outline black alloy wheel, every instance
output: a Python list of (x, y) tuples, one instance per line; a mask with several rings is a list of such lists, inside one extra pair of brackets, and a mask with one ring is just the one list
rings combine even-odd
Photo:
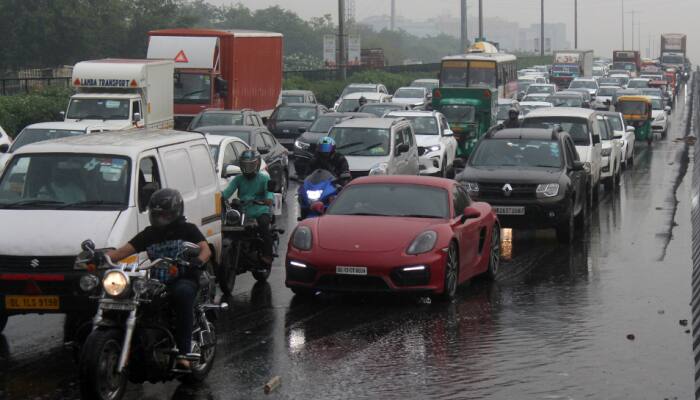
[(443, 293), (439, 295), (439, 299), (443, 301), (452, 301), (456, 295), (458, 284), (459, 263), (458, 248), (456, 243), (452, 242), (448, 249), (447, 257), (444, 268), (444, 280)]
[(225, 296), (231, 296), (235, 285), (237, 274), (237, 259), (236, 253), (238, 248), (237, 244), (230, 247), (225, 254), (221, 264), (218, 269), (217, 278), (220, 288)]
[(501, 241), (500, 235), (501, 229), (498, 223), (495, 223), (492, 228), (491, 240), (489, 254), (489, 261), (487, 273), (488, 278), (492, 280), (496, 278), (500, 265)]

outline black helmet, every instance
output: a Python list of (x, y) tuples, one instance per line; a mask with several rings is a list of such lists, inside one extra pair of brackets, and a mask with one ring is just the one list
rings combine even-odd
[(174, 189), (165, 188), (154, 192), (149, 201), (148, 207), (150, 224), (154, 227), (159, 228), (163, 228), (175, 222), (183, 216), (184, 212), (184, 202), (180, 192)]
[(261, 163), (261, 158), (259, 154), (255, 151), (250, 149), (242, 152), (239, 159), (241, 171), (245, 177), (252, 177), (256, 175), (260, 169)]
[(367, 99), (363, 96), (361, 96), (358, 100), (358, 104), (361, 106), (367, 103)]

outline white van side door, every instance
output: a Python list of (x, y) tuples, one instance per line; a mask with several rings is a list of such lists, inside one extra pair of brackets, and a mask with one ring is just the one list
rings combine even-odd
[(198, 199), (198, 191), (195, 182), (194, 172), (192, 166), (190, 155), (187, 149), (188, 143), (174, 145), (161, 148), (157, 151), (160, 155), (163, 167), (163, 174), (165, 178), (164, 187), (175, 189), (181, 193), (184, 201), (184, 212), (188, 221), (196, 225), (201, 227), (201, 222), (203, 217), (206, 212), (201, 209)]

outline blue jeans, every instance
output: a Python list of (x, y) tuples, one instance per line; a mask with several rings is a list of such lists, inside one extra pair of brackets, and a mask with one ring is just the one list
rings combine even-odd
[(181, 278), (170, 284), (168, 288), (171, 304), (176, 314), (175, 329), (175, 337), (177, 346), (180, 354), (183, 355), (191, 352), (191, 346), (194, 321), (194, 310), (198, 288), (198, 284), (190, 279), (183, 279)]

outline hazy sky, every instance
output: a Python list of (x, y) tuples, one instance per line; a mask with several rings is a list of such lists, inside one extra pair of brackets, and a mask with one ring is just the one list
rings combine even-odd
[[(635, 11), (634, 20), (635, 49), (637, 47), (638, 23), (641, 22), (640, 30), (642, 55), (645, 56), (650, 36), (654, 46), (658, 52), (659, 32), (678, 32), (688, 34), (688, 48), (690, 60), (700, 64), (700, 0), (579, 0), (579, 48), (593, 48), (597, 54), (611, 56), (612, 49), (619, 49), (622, 44), (621, 13), (621, 2), (624, 1), (625, 13), (625, 37), (627, 48), (631, 47), (632, 23), (631, 11)], [(250, 8), (264, 8), (274, 4), (295, 11), (305, 18), (331, 13), (337, 21), (337, 0), (208, 0), (214, 4), (232, 4), (241, 3)], [(483, 0), (485, 17), (496, 16), (518, 22), (523, 26), (540, 22), (540, 0)], [(460, 0), (397, 0), (397, 14), (407, 18), (419, 20), (446, 13), (458, 16)], [(567, 23), (569, 30), (569, 39), (573, 45), (573, 8), (574, 0), (545, 0), (545, 21), (550, 22), (560, 22)], [(388, 14), (390, 10), (390, 0), (355, 0), (357, 19), (369, 16)], [(476, 16), (478, 0), (468, 0), (469, 13)], [(487, 39), (489, 34), (485, 32)]]

